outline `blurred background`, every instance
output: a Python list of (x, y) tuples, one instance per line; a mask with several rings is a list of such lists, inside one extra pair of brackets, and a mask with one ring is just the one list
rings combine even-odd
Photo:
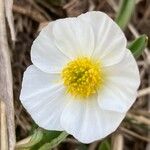
[[(97, 11), (102, 11), (108, 14), (111, 18), (115, 19), (121, 0), (14, 0), (14, 3), (12, 9), (14, 20), (14, 25), (16, 40), (12, 42), (12, 40), (7, 23), (6, 23), (8, 46), (9, 46), (13, 79), (14, 108), (15, 124), (15, 128), (16, 138), (17, 144), (21, 143), (25, 143), (30, 140), (30, 136), (37, 127), (32, 120), (21, 104), (19, 98), (22, 80), (23, 73), (27, 67), (31, 64), (30, 53), (30, 49), (33, 41), (37, 36), (42, 27), (43, 27), (49, 22), (61, 18), (77, 16), (88, 11), (96, 10)], [(126, 117), (116, 132), (110, 135), (105, 139), (101, 141), (97, 141), (93, 143), (86, 145), (82, 144), (70, 136), (66, 139), (58, 146), (53, 149), (58, 150), (150, 150), (150, 53), (149, 49), (150, 47), (150, 43), (148, 40), (148, 45), (145, 49), (142, 54), (137, 60), (138, 65), (140, 70), (141, 81), (141, 85), (138, 94), (138, 98), (128, 113)], [(127, 38), (129, 42), (133, 40), (143, 34), (145, 34), (150, 38), (150, 0), (135, 0), (135, 8), (132, 16), (130, 21), (124, 31)], [(1, 128), (1, 141), (2, 143), (2, 138), (9, 139), (4, 137), (4, 134)], [(1, 146), (1, 150), (4, 150)], [(2, 125), (2, 119), (1, 120)]]

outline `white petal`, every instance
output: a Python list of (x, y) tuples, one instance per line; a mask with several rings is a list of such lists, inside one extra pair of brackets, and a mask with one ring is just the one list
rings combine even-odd
[(90, 143), (97, 140), (101, 139), (105, 137), (117, 129), (117, 128), (123, 119), (125, 115), (124, 113), (120, 113), (109, 111), (107, 111), (100, 109), (99, 105), (98, 107), (97, 97), (95, 96), (96, 97), (90, 99), (86, 101), (76, 100), (70, 100), (62, 114), (61, 121), (62, 126), (67, 132), (71, 134), (77, 139), (83, 143)]
[(43, 28), (39, 35), (35, 40), (33, 43), (31, 50), (31, 59), (34, 65), (41, 69), (43, 71), (49, 73), (57, 73), (61, 71), (63, 66), (67, 63), (70, 59), (55, 46), (54, 42), (54, 38), (52, 32), (53, 24), (55, 23), (50, 23), (45, 27)]
[(84, 55), (85, 57), (86, 55), (88, 56), (92, 54), (94, 47), (94, 35), (91, 26), (87, 24), (83, 21), (77, 18), (67, 18), (65, 19), (61, 19), (56, 21), (54, 25), (53, 32), (55, 39), (55, 43), (60, 50), (64, 53), (70, 58), (72, 59), (76, 57)]
[(33, 119), (40, 127), (51, 130), (63, 130), (60, 124), (60, 117), (62, 112), (64, 108), (65, 103), (64, 92), (65, 92), (63, 86), (58, 82), (60, 77), (56, 74), (48, 74), (41, 71), (34, 66), (32, 65), (27, 68), (27, 69), (24, 74), (20, 98), (23, 105), (29, 113)]
[(102, 61), (104, 66), (109, 66), (119, 62), (123, 57), (125, 52), (126, 44), (126, 39), (123, 33), (120, 28), (110, 17), (105, 14), (101, 12), (95, 11), (91, 12), (89, 12), (84, 14), (80, 16), (79, 17), (86, 22), (88, 23), (86, 24), (90, 24), (92, 25), (95, 37), (95, 47), (93, 55), (94, 58), (99, 59)]
[(108, 80), (103, 90), (99, 92), (99, 96), (98, 101), (99, 99), (99, 104), (102, 109), (116, 111), (120, 112), (124, 112), (128, 111), (128, 110), (134, 102), (136, 98), (137, 94), (137, 90), (139, 86), (140, 82), (140, 78), (138, 68), (136, 62), (134, 58), (129, 50), (126, 50), (126, 54), (123, 60), (119, 63), (113, 66), (108, 67), (105, 69), (107, 73), (107, 80)]

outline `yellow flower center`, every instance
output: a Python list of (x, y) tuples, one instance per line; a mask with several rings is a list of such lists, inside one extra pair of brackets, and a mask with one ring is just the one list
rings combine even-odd
[(92, 94), (96, 93), (97, 89), (98, 89), (103, 85), (104, 77), (102, 70), (102, 67), (100, 63), (93, 60), (89, 58), (85, 57), (80, 57), (70, 62), (66, 65), (62, 71), (62, 77), (65, 87), (66, 85), (67, 92), (76, 97), (85, 98), (92, 95)]

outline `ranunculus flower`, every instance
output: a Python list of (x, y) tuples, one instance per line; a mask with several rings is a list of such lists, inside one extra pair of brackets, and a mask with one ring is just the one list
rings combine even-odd
[(32, 117), (35, 122), (41, 127), (50, 130), (66, 131), (80, 141), (84, 143), (89, 143), (104, 137), (115, 131), (125, 116), (128, 110), (134, 102), (136, 98), (140, 80), (138, 68), (135, 60), (130, 51), (126, 48), (127, 42), (124, 34), (116, 23), (104, 13), (100, 12), (88, 12), (77, 17), (61, 19), (51, 22), (45, 27), (42, 30), (33, 43), (31, 50), (31, 59), (34, 64), (28, 67), (24, 74), (20, 99), (23, 105)]

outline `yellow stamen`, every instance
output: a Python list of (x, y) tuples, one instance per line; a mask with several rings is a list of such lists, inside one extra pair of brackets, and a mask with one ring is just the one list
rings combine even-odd
[(103, 84), (104, 79), (104, 75), (102, 69), (101, 63), (95, 61), (89, 58), (85, 57), (80, 57), (70, 62), (66, 65), (62, 71), (62, 77), (65, 87), (66, 85), (67, 91), (67, 92), (76, 97), (76, 96), (82, 98), (86, 98), (89, 96), (90, 96), (96, 92)]

